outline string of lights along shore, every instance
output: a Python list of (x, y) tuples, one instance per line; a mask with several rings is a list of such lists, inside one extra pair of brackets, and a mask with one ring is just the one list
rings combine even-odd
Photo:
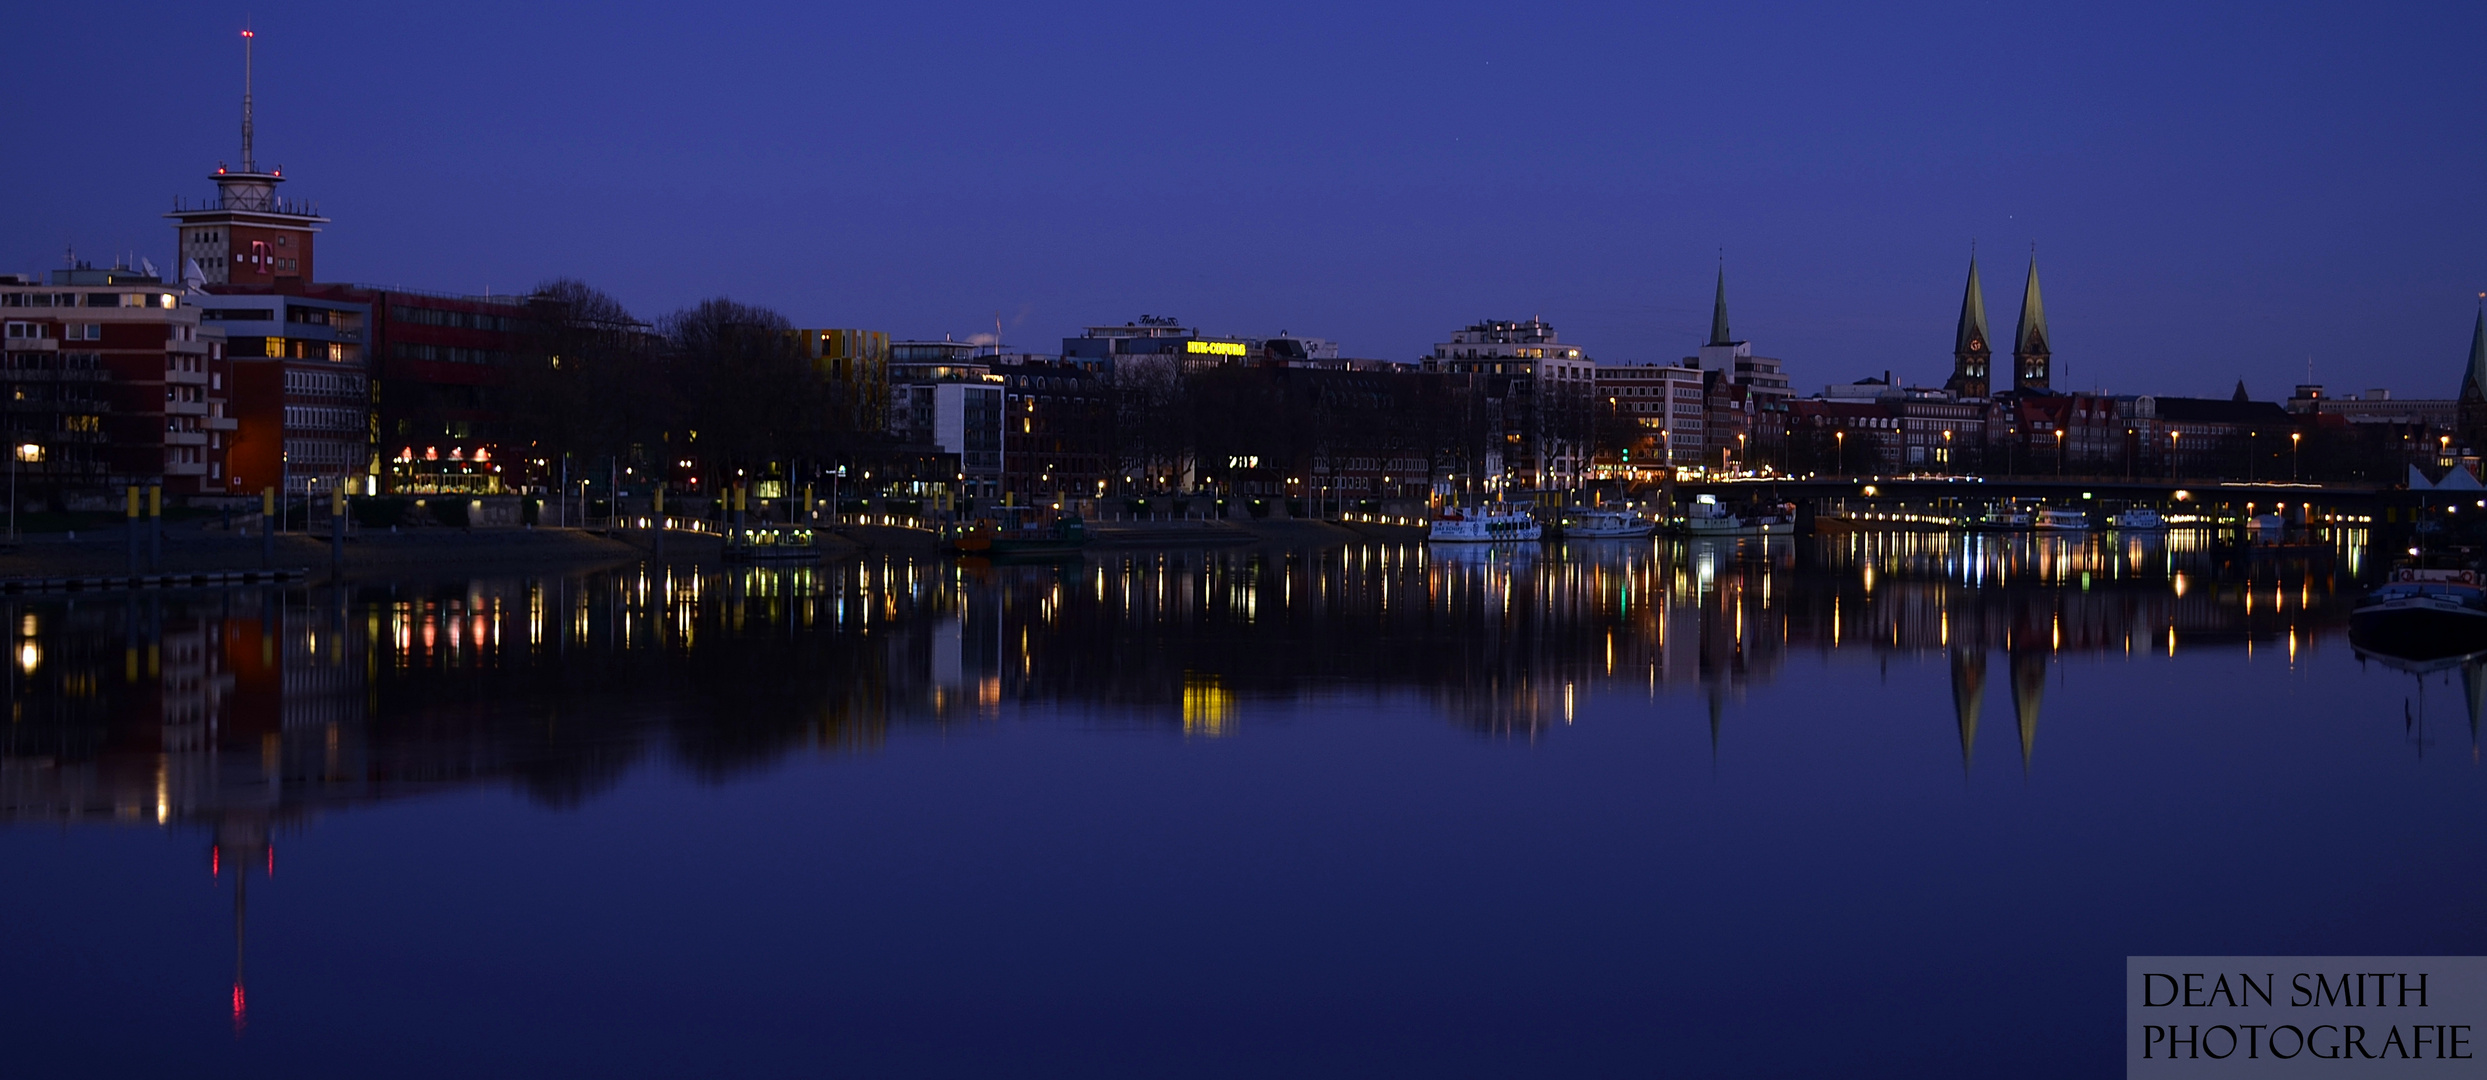
[[(2470, 318), (2468, 355), (2446, 353), (2441, 384), (2416, 389), (2246, 386), (2221, 399), (2065, 385), (2032, 250), (2003, 378), (1976, 255), (1970, 252), (1947, 374), (1844, 371), (1766, 356), (1731, 329), (1728, 265), (1720, 261), (1708, 337), (1686, 356), (1605, 357), (1563, 339), (1549, 318), (1452, 320), (1443, 341), (1360, 356), (1320, 335), (1207, 330), (1161, 314), (1098, 323), (1046, 350), (1004, 345), (999, 331), (933, 340), (896, 340), (865, 312), (787, 313), (716, 300), (653, 316), (632, 312), (585, 280), (555, 279), (517, 295), (325, 281), (315, 255), (329, 220), (315, 203), (283, 194), (285, 169), (261, 166), (253, 98), (256, 34), (243, 30), (238, 158), (214, 166), (206, 199), (174, 198), (170, 254), (97, 264), (70, 252), (61, 268), (0, 277), (18, 499), (64, 509), (109, 509), (134, 485), (201, 506), (335, 493), (363, 499), (460, 499), (513, 521), (550, 497), (718, 514), (735, 497), (767, 503), (808, 491), (865, 514), (953, 519), (1008, 505), (1072, 506), (1110, 517), (1120, 500), (1199, 496), (1307, 515), (1422, 515), (1452, 505), (1640, 498), (1682, 482), (1831, 482), (1875, 477), (2112, 479), (2175, 489), (2236, 480), (2373, 488), (2476, 484), (2487, 435), (2487, 309), (2444, 313), (2448, 342)], [(1927, 312), (1928, 369), (1939, 361), (1937, 312)]]

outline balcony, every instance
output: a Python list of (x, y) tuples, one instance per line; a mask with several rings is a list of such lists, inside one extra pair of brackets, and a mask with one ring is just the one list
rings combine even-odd
[(167, 401), (164, 408), (165, 414), (204, 417), (209, 413), (210, 405), (205, 402)]
[(165, 376), (165, 382), (169, 384), (182, 385), (206, 386), (209, 382), (209, 374), (203, 371), (168, 370)]
[(207, 475), (209, 467), (206, 463), (167, 462), (163, 467), (164, 474), (168, 476), (192, 476), (203, 477)]
[(206, 432), (177, 431), (166, 433), (164, 443), (168, 446), (206, 446), (209, 439)]
[(237, 422), (236, 418), (221, 416), (211, 416), (203, 418), (200, 422), (200, 427), (204, 430), (210, 431), (227, 432), (236, 430)]

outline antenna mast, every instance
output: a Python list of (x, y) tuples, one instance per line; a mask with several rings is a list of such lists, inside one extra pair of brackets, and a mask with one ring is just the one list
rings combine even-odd
[(253, 31), (247, 28), (241, 33), (245, 43), (245, 91), (242, 115), (241, 172), (256, 173), (253, 145), (254, 137), (252, 90), (252, 51), (255, 35)]

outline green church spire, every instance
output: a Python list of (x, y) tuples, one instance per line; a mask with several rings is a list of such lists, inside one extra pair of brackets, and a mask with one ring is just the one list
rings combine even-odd
[(1718, 273), (1717, 285), (1712, 324), (1708, 346), (1725, 346), (1734, 344), (1728, 321), (1723, 262)]

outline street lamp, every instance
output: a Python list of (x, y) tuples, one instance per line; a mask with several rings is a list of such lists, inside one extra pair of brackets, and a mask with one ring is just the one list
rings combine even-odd
[(18, 503), (18, 492), (17, 479), (19, 462), (35, 463), (42, 461), (42, 449), (38, 444), (26, 443), (16, 447), (12, 456), (10, 475), (10, 501), (8, 539), (13, 543), (18, 539), (17, 521)]
[(2302, 438), (2302, 432), (2292, 432), (2290, 436), (2292, 445), (2292, 482), (2299, 481), (2299, 445)]
[(1942, 454), (1942, 461), (1948, 474), (1950, 470), (1951, 460), (1951, 442), (1954, 434), (1952, 430), (1946, 429), (1941, 432), (1944, 442), (1944, 448)]
[(2058, 447), (2059, 467), (2059, 480), (2064, 474), (2064, 445), (2065, 430), (2059, 426), (2054, 433)]
[(2171, 443), (2170, 476), (2172, 480), (2178, 473), (2179, 442), (2182, 432), (2170, 431)]

